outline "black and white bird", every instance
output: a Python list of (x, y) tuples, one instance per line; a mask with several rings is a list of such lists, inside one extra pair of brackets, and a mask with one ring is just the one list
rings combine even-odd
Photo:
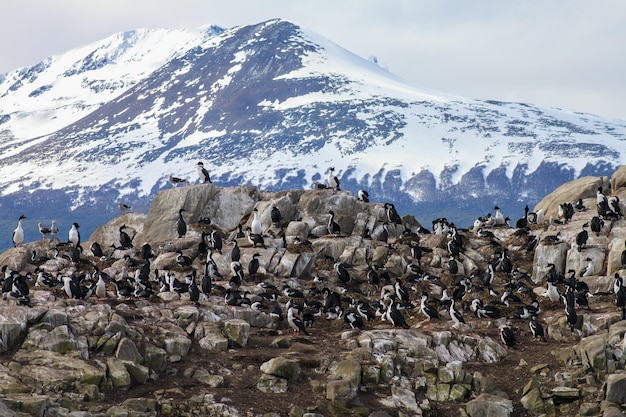
[(449, 310), (449, 313), (452, 320), (456, 324), (461, 323), (465, 323), (464, 317), (463, 316), (460, 310), (456, 307), (456, 303), (454, 298), (452, 298)]
[(353, 329), (363, 329), (364, 325), (364, 320), (356, 311), (350, 310), (344, 314), (344, 321)]
[(583, 267), (579, 273), (579, 277), (585, 277), (593, 275), (595, 273), (595, 269), (592, 258), (589, 258), (589, 257), (584, 260), (588, 263)]
[(210, 241), (212, 249), (221, 254), (221, 253), (223, 246), (223, 241), (222, 237), (220, 233), (217, 229), (215, 229), (211, 232), (210, 237)]
[(293, 330), (293, 335), (297, 335), (301, 332), (305, 333), (306, 335), (310, 335), (309, 334), (306, 329), (303, 321), (298, 315), (298, 309), (293, 306), (289, 306), (287, 313), (287, 318), (289, 325)]
[(212, 183), (208, 170), (205, 168), (203, 162), (198, 162), (196, 166), (197, 168), (197, 172), (200, 180), (202, 184), (207, 183)]
[(334, 211), (330, 210), (329, 211), (329, 217), (327, 225), (327, 229), (329, 234), (339, 235), (341, 231), (341, 229), (338, 223), (334, 221), (335, 215)]
[(196, 282), (196, 271), (195, 268), (192, 272), (192, 274), (188, 289), (189, 297), (190, 297), (190, 301), (196, 304), (199, 304), (200, 294), (200, 290)]
[(125, 212), (131, 208), (131, 206), (127, 204), (121, 202), (117, 202), (117, 205), (120, 211)]
[(599, 236), (601, 232), (604, 225), (604, 220), (602, 219), (598, 216), (593, 216), (590, 222), (590, 227), (592, 232), (597, 236)]
[(153, 250), (150, 244), (148, 243), (144, 243), (141, 248), (140, 251), (140, 255), (142, 259), (147, 260), (154, 258), (155, 255)]
[(260, 247), (258, 246), (265, 248), (264, 237), (260, 234), (256, 234), (252, 233), (251, 229), (247, 227), (246, 232), (248, 240), (253, 247)]
[(582, 230), (577, 234), (576, 239), (576, 243), (578, 252), (580, 252), (584, 247), (585, 249), (588, 239), (589, 235), (587, 229), (588, 226), (589, 228), (589, 223), (584, 223), (582, 226)]
[(361, 190), (363, 189), (359, 190), (358, 190), (357, 194), (358, 198), (358, 200), (363, 202), (367, 203), (370, 201), (369, 194), (366, 190)]
[(56, 220), (52, 220), (51, 224), (50, 231), (51, 236), (57, 236), (59, 232), (59, 229), (56, 223)]
[(259, 253), (254, 253), (248, 265), (248, 272), (251, 280), (256, 280), (256, 275), (259, 269), (260, 265), (259, 259), (260, 255)]
[(578, 318), (575, 307), (575, 296), (574, 292), (566, 292), (562, 297), (564, 306), (565, 306), (566, 321), (569, 326), (572, 333), (573, 333), (576, 327), (578, 322)]
[(274, 205), (271, 209), (270, 214), (270, 215), (273, 225), (277, 227), (280, 226), (280, 222), (282, 221), (282, 215), (279, 209)]
[(331, 167), (330, 169), (329, 167), (328, 181), (328, 185), (329, 187), (338, 191), (340, 190), (340, 181), (337, 176), (335, 176), (334, 172), (335, 168)]
[(499, 206), (495, 206), (494, 209), (495, 210), (494, 219), (495, 221), (494, 226), (504, 226), (506, 223), (504, 215), (503, 215)]
[(232, 243), (233, 247), (231, 251), (230, 258), (231, 256), (231, 261), (240, 261), (241, 255), (241, 251), (236, 239), (232, 241)]
[(179, 209), (179, 215), (177, 220), (176, 227), (178, 239), (182, 238), (186, 235), (187, 231), (187, 225), (186, 221), (185, 221), (182, 213), (186, 211), (184, 208), (180, 208), (182, 209)]
[(334, 268), (337, 274), (337, 276), (340, 282), (344, 284), (348, 284), (349, 283), (351, 278), (349, 273), (345, 264), (340, 262), (336, 262), (334, 265)]
[(101, 259), (105, 257), (104, 251), (102, 249), (101, 245), (96, 241), (95, 241), (90, 245), (90, 249), (91, 251), (93, 256)]
[(428, 295), (424, 293), (421, 298), (420, 305), (420, 312), (427, 317), (426, 321), (429, 321), (433, 319), (437, 319), (439, 318), (439, 314), (437, 309), (431, 305), (428, 304)]
[(397, 224), (401, 225), (403, 224), (402, 219), (398, 213), (393, 203), (385, 203), (384, 205), (384, 209), (385, 209), (388, 221), (391, 224)]
[(119, 227), (119, 233), (120, 247), (122, 250), (127, 249), (129, 249), (133, 247), (132, 239), (129, 235), (124, 229), (127, 227), (124, 223), (123, 225)]
[(516, 345), (517, 341), (514, 333), (510, 326), (506, 325), (502, 325), (504, 326), (500, 326), (500, 338), (504, 345), (510, 348), (514, 348)]
[(26, 217), (25, 215), (21, 215), (18, 220), (18, 222), (17, 227), (13, 230), (12, 240), (15, 247), (20, 246), (24, 241), (24, 230), (22, 224), (23, 219), (27, 218)]
[(189, 180), (178, 177), (176, 177), (171, 174), (170, 173), (168, 181), (174, 186), (172, 187), (177, 187), (179, 183), (180, 184), (183, 183), (188, 183), (188, 181)]
[(183, 254), (182, 250), (178, 250), (176, 259), (177, 264), (183, 268), (187, 268), (191, 266), (193, 262), (192, 258), (188, 256)]
[(80, 236), (79, 227), (80, 227), (78, 223), (74, 222), (68, 233), (68, 242), (72, 243), (73, 246), (76, 247), (80, 244), (81, 240)]
[(529, 328), (534, 339), (536, 340), (540, 340), (546, 342), (545, 333), (543, 326), (537, 321), (537, 319), (536, 315), (531, 315), (531, 317), (529, 323)]
[(398, 301), (391, 299), (391, 303), (386, 314), (387, 320), (396, 328), (401, 328), (408, 329), (409, 327), (404, 316), (399, 308), (400, 303)]
[(51, 232), (50, 228), (44, 227), (40, 221), (38, 224), (38, 228), (40, 233), (42, 237), (42, 239), (46, 239), (46, 238)]
[(230, 265), (233, 275), (229, 282), (229, 287), (235, 289), (239, 288), (243, 284), (244, 278), (244, 271), (243, 267), (240, 262), (236, 261), (232, 261)]

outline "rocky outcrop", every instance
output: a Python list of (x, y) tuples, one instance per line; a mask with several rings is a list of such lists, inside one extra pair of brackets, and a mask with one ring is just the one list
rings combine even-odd
[[(614, 306), (614, 273), (626, 277), (621, 260), (626, 233), (626, 220), (607, 221), (599, 235), (592, 234), (579, 251), (576, 236), (593, 216), (597, 184), (609, 187), (607, 178), (586, 178), (555, 191), (537, 206), (556, 215), (558, 203), (583, 198), (589, 210), (577, 212), (566, 224), (531, 224), (529, 232), (539, 240), (535, 248), (527, 249), (530, 236), (512, 227), (490, 227), (493, 237), (480, 235), (477, 229), (458, 229), (462, 244), (456, 272), (450, 269), (449, 234), (426, 233), (412, 216), (403, 216), (400, 224), (389, 223), (384, 204), (359, 202), (350, 192), (323, 190), (265, 193), (253, 187), (220, 188), (210, 184), (175, 188), (159, 193), (148, 215), (127, 213), (101, 227), (84, 243), (100, 242), (106, 256), (94, 258), (90, 250), (83, 251), (80, 263), (52, 255), (55, 247), (66, 255), (70, 249), (55, 238), (30, 243), (0, 254), (0, 262), (24, 274), (32, 273), (30, 301), (26, 307), (6, 294), (0, 313), (0, 407), (18, 415), (150, 416), (169, 415), (261, 415), (265, 413), (337, 415), (425, 415), (449, 412), (474, 415), (610, 415), (621, 410), (626, 362), (623, 313)], [(550, 263), (556, 267), (558, 292), (565, 290), (565, 276), (570, 270), (589, 287), (588, 307), (579, 305), (576, 323), (568, 323), (559, 300), (550, 301), (545, 293)], [(103, 271), (107, 276), (107, 296), (71, 299), (59, 285), (34, 284), (40, 271), (81, 279), (86, 288)], [(201, 237), (215, 232), (223, 239), (221, 250), (207, 239), (218, 273), (213, 275), (212, 287), (192, 301), (187, 291), (175, 291), (174, 283), (202, 282), (208, 257), (201, 247)], [(391, 301), (404, 295), (395, 286), (404, 286), (409, 298), (400, 311), (408, 329), (377, 316)], [(149, 273), (152, 295), (133, 291), (145, 290), (134, 277), (146, 261), (139, 253), (144, 242), (152, 246)], [(541, 310), (538, 316), (546, 331), (546, 341), (533, 341), (526, 316), (534, 298)], [(296, 333), (286, 320), (286, 307), (295, 305), (310, 314), (311, 327)], [(263, 246), (235, 234), (251, 225), (255, 208), (263, 226)], [(444, 297), (455, 293), (465, 323), (453, 323)], [(497, 317), (486, 318), (469, 308), (475, 298), (499, 311)], [(231, 266), (234, 240), (238, 245), (244, 275), (239, 283)], [(499, 338), (499, 328), (506, 326), (513, 330), (518, 344), (507, 348)], [(429, 321), (419, 309), (424, 294), (440, 316)], [(175, 224), (181, 207), (189, 231), (179, 239)], [(121, 226), (131, 234), (134, 248), (119, 248)], [(363, 325), (347, 324), (346, 315), (364, 309)], [(341, 233), (330, 235), (327, 225), (332, 210)], [(610, 178), (615, 192), (622, 191), (622, 172)], [(254, 277), (247, 269), (254, 255), (261, 263)], [(342, 281), (334, 267), (341, 262), (350, 278)], [(114, 286), (126, 281), (131, 284), (130, 294), (122, 294)], [(506, 253), (515, 267), (508, 272), (500, 260)], [(50, 260), (31, 261), (33, 251), (50, 256)], [(273, 206), (283, 214), (279, 223), (270, 219)], [(191, 259), (190, 265), (177, 261), (177, 250)], [(493, 281), (488, 286), (488, 263), (495, 265)], [(270, 307), (282, 307), (282, 316), (270, 313)], [(558, 241), (547, 243), (544, 237), (558, 234)], [(342, 305), (341, 311), (331, 305), (333, 296)], [(592, 271), (580, 277), (590, 259)], [(423, 254), (419, 255), (410, 248), (417, 243)], [(461, 281), (466, 282), (465, 295), (460, 295)], [(500, 293), (496, 299), (485, 287)], [(506, 298), (512, 288), (516, 297)]]

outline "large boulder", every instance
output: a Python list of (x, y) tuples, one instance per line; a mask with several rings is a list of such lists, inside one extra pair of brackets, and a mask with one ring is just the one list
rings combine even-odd
[(187, 236), (191, 238), (199, 238), (201, 231), (197, 224), (201, 218), (209, 218), (211, 223), (223, 231), (234, 230), (245, 215), (250, 213), (259, 198), (259, 193), (256, 187), (251, 186), (229, 187), (218, 187), (212, 184), (201, 184), (182, 187), (178, 187), (162, 191), (157, 194), (146, 217), (143, 230), (136, 235), (135, 242), (139, 245), (148, 242), (163, 242), (177, 238), (176, 225), (180, 208), (185, 209), (183, 216), (188, 226)]
[[(610, 186), (608, 177), (599, 177), (589, 176), (570, 181), (562, 185), (545, 197), (534, 207), (533, 211), (536, 212), (540, 209), (544, 210), (546, 221), (551, 216), (558, 218), (558, 206), (563, 203), (570, 202), (575, 202), (580, 198), (588, 198), (595, 197), (598, 187), (602, 187), (607, 190)], [(595, 206), (589, 208), (595, 210)]]

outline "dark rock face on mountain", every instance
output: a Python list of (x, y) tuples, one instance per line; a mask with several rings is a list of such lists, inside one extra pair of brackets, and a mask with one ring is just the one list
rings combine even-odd
[[(80, 415), (86, 416), (249, 415), (395, 415), (399, 413), (429, 416), (465, 414), (472, 416), (580, 415), (608, 415), (623, 412), (624, 312), (615, 305), (621, 290), (613, 286), (626, 274), (623, 262), (625, 219), (603, 215), (604, 225), (581, 245), (578, 235), (598, 212), (590, 189), (600, 183), (609, 199), (625, 193), (624, 168), (610, 176), (581, 179), (565, 184), (531, 210), (525, 228), (476, 223), (472, 229), (456, 229), (451, 219), (441, 219), (430, 232), (411, 216), (393, 217), (391, 205), (358, 201), (351, 192), (331, 190), (291, 190), (268, 194), (253, 187), (219, 187), (212, 184), (181, 186), (158, 193), (147, 214), (126, 213), (103, 225), (81, 242), (82, 252), (56, 236), (28, 242), (0, 254), (4, 284), (0, 312), (0, 413), (7, 416)], [(562, 197), (584, 203), (569, 219), (557, 222)], [(551, 222), (537, 216), (540, 210), (554, 214)], [(565, 300), (552, 299), (550, 283)], [(259, 226), (262, 233), (255, 238), (250, 233)], [(258, 260), (258, 270), (249, 269)]]
[[(17, 219), (28, 208), (31, 221), (55, 219), (67, 229), (76, 220), (87, 233), (119, 214), (112, 202), (122, 200), (139, 212), (146, 212), (157, 192), (169, 188), (168, 177), (171, 173), (197, 183), (196, 163), (203, 160), (215, 183), (223, 187), (252, 185), (268, 191), (309, 189), (312, 181), (324, 182), (330, 166), (335, 168), (344, 191), (368, 190), (375, 202), (393, 201), (400, 213), (411, 214), (424, 223), (441, 216), (456, 218), (459, 225), (471, 225), (470, 213), (490, 211), (495, 204), (508, 212), (520, 212), (525, 204), (533, 205), (563, 183), (583, 176), (608, 176), (624, 162), (623, 143), (626, 136), (625, 122), (524, 104), (464, 99), (411, 86), (381, 68), (288, 21), (274, 20), (254, 25), (223, 30), (206, 30), (177, 44), (163, 34), (159, 41), (181, 50), (155, 58), (153, 49), (143, 54), (141, 48), (153, 43), (133, 41), (140, 35), (133, 32), (91, 50), (66, 68), (59, 67), (61, 59), (49, 59), (40, 65), (5, 75), (0, 84), (0, 119), (4, 121), (0, 203), (8, 217)], [(92, 74), (98, 74), (104, 86), (116, 82), (115, 95), (108, 89), (87, 88), (91, 95), (63, 99), (62, 83), (82, 76), (95, 83)], [(19, 122), (31, 117), (50, 127), (32, 138)], [(147, 61), (161, 64), (147, 72), (133, 69), (150, 52)], [(126, 84), (117, 75), (122, 67), (134, 71)], [(36, 91), (36, 107), (23, 97), (26, 91)], [(21, 103), (19, 113), (7, 104), (12, 99)]]

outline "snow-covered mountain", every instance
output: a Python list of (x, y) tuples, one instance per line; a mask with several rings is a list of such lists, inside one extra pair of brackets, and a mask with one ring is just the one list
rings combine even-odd
[(443, 214), (462, 225), (498, 205), (514, 219), (521, 216), (524, 204), (533, 204), (562, 183), (583, 175), (608, 175), (625, 162), (626, 121), (524, 104), (474, 100), (445, 94), (409, 84), (371, 61), (357, 56), (313, 32), (288, 21), (276, 20), (226, 30), (211, 26), (197, 31), (139, 30), (111, 36), (105, 40), (0, 76), (0, 205), (12, 222), (23, 212), (31, 213), (32, 222), (63, 218), (66, 225), (79, 218), (93, 226), (118, 214), (114, 201), (122, 200), (144, 211), (157, 190), (172, 186), (166, 181), (170, 173), (196, 181), (195, 164), (202, 160), (218, 185), (254, 184), (266, 189), (308, 188), (313, 180), (324, 181), (331, 165), (341, 180), (342, 190), (368, 189), (374, 202), (394, 201), (402, 214), (411, 213), (423, 222)]

